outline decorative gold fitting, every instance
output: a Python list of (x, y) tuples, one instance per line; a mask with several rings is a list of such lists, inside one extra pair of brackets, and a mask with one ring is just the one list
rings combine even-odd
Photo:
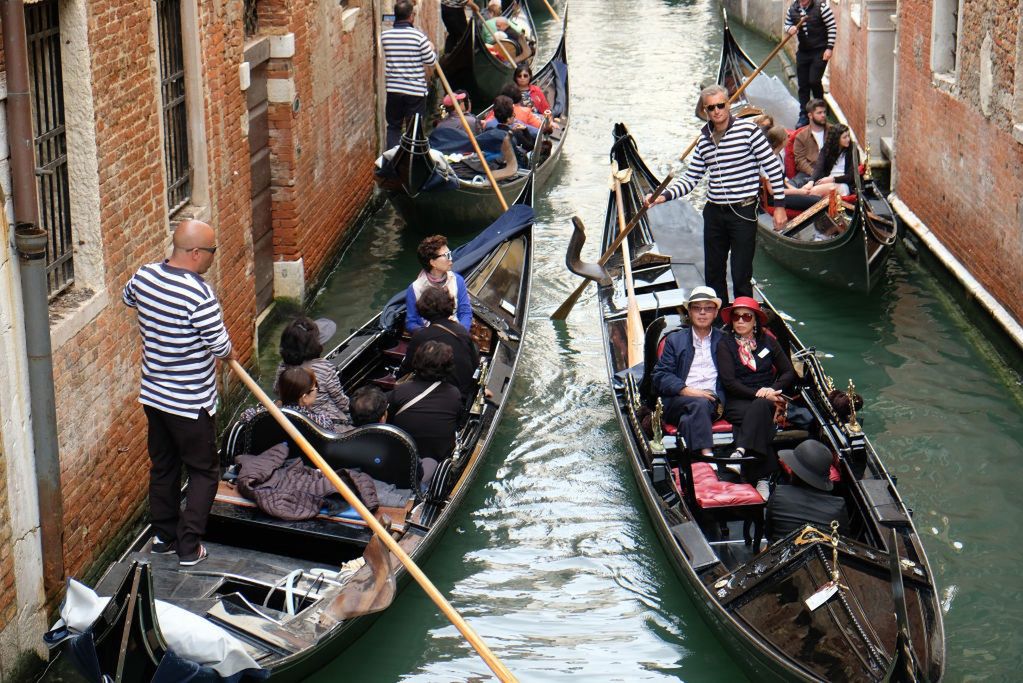
[(660, 453), (664, 453), (662, 421), (663, 413), (663, 403), (661, 398), (658, 397), (654, 412), (651, 417), (651, 427), (653, 436), (650, 442), (651, 452)]
[(872, 178), (870, 162), (870, 147), (869, 143), (865, 143), (864, 150), (864, 169), (863, 178), (866, 180), (871, 180)]
[(852, 379), (850, 377), (846, 394), (850, 403), (850, 416), (846, 426), (851, 434), (858, 434), (862, 433), (862, 429), (857, 420), (855, 404), (855, 399), (857, 395), (855, 389)]

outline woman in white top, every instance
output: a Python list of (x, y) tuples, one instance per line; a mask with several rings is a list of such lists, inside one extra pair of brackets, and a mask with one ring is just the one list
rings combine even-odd
[(840, 124), (835, 124), (828, 129), (823, 146), (817, 160), (812, 178), (814, 188), (821, 186), (834, 186), (842, 196), (850, 195), (850, 186), (853, 181), (853, 173), (857, 172), (853, 162), (851, 136), (847, 126)]

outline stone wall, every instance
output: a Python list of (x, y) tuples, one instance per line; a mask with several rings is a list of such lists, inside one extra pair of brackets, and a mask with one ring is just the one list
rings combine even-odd
[(782, 30), (786, 11), (791, 3), (784, 0), (722, 0), (721, 4), (727, 10), (729, 21), (739, 23), (760, 33), (770, 39), (780, 41), (783, 36)]

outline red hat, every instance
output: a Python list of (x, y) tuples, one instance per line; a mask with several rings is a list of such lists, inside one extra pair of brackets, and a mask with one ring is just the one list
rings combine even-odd
[(765, 324), (767, 319), (767, 314), (761, 308), (759, 302), (750, 297), (740, 296), (733, 301), (732, 305), (721, 310), (720, 315), (725, 324), (731, 324), (731, 313), (734, 308), (746, 308), (752, 310), (761, 324)]
[[(447, 108), (454, 108), (454, 105), (450, 95), (445, 95), (442, 101), (443, 106)], [(455, 94), (456, 97), (459, 102), (463, 101), (466, 97), (466, 93), (463, 91), (456, 91)]]

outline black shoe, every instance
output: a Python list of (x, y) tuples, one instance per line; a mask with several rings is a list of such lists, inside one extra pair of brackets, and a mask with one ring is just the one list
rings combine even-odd
[(151, 551), (150, 549), (151, 554), (162, 555), (172, 554), (176, 552), (176, 541), (171, 541), (165, 542), (160, 540), (158, 536), (154, 536), (152, 540)]
[(195, 557), (189, 559), (181, 558), (179, 560), (179, 566), (193, 566), (198, 564), (208, 558), (208, 553), (204, 545), (200, 545), (198, 553)]

